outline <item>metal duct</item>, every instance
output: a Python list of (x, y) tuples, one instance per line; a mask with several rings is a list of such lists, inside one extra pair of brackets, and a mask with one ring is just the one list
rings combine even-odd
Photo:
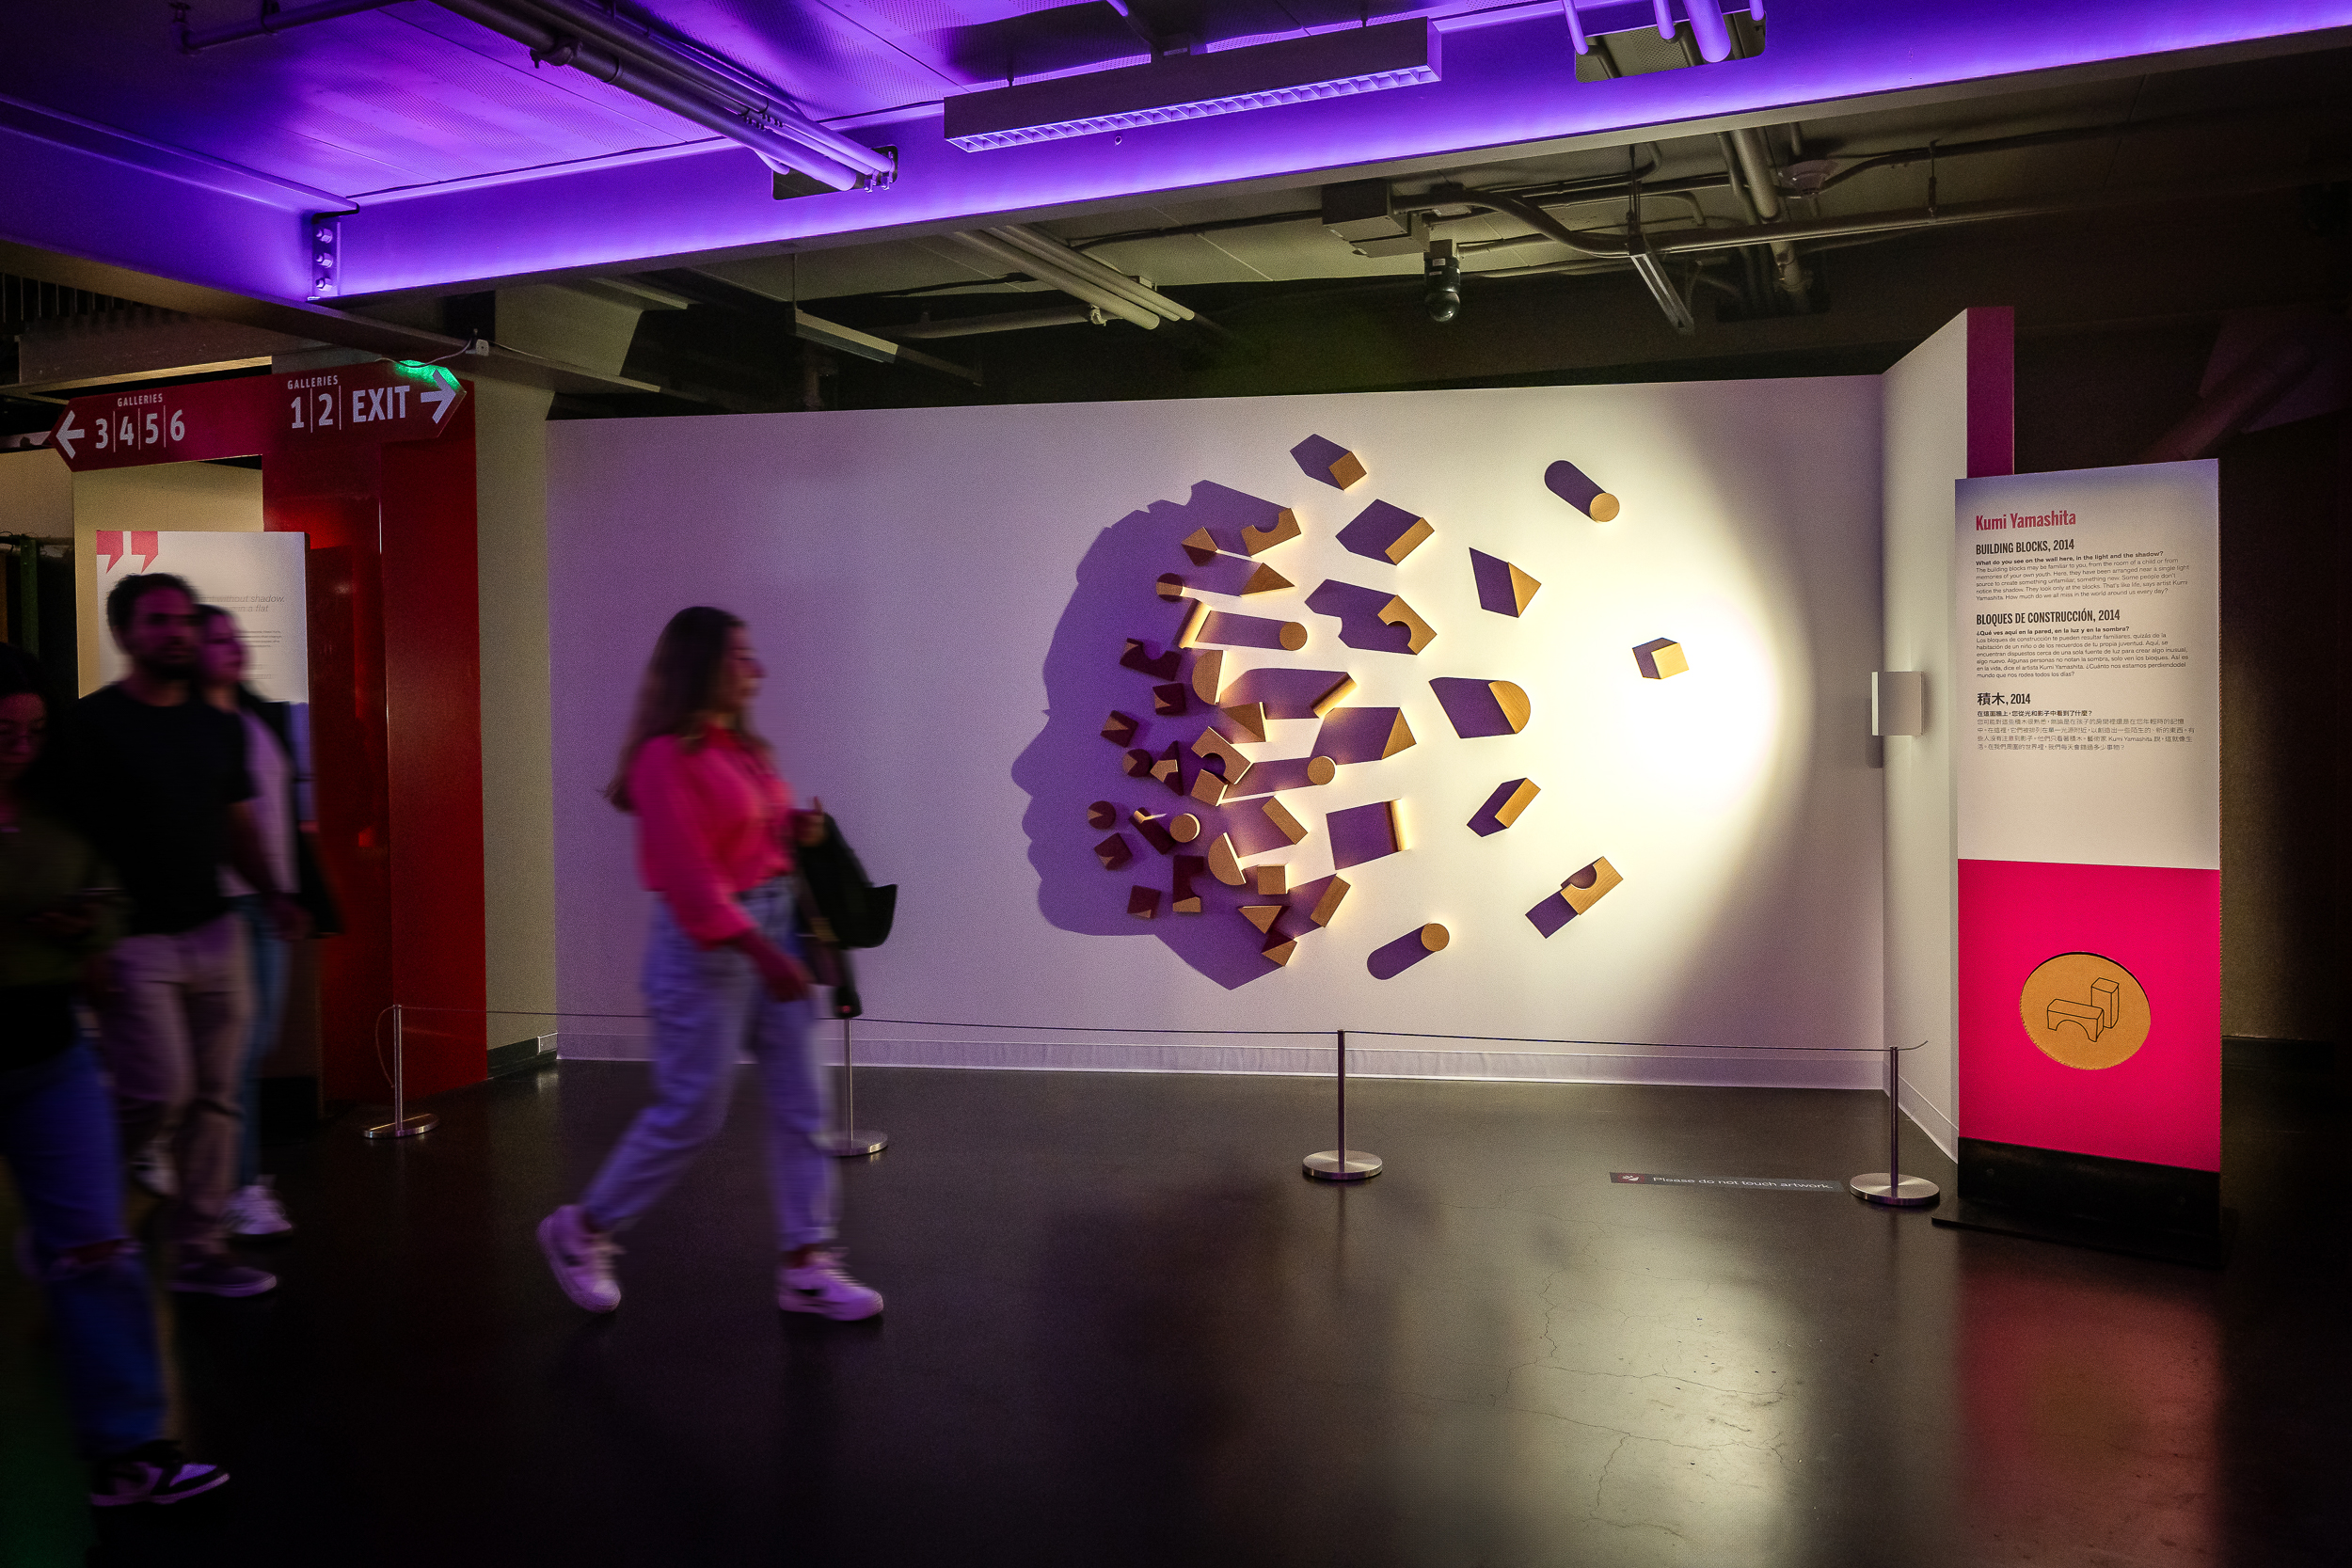
[(740, 117), (688, 89), (676, 77), (660, 73), (640, 57), (627, 60), (582, 39), (560, 31), (536, 12), (524, 12), (520, 0), (434, 0), (444, 8), (529, 47), (535, 60), (579, 70), (749, 148), (787, 179), (803, 182), (806, 188), (787, 195), (853, 189), (865, 182), (865, 175), (775, 131)]

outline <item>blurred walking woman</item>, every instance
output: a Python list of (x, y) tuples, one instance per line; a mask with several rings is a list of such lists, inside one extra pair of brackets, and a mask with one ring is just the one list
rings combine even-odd
[(641, 879), (657, 896), (642, 982), (655, 1030), (655, 1101), (638, 1115), (579, 1203), (557, 1208), (537, 1232), (559, 1284), (580, 1307), (605, 1313), (620, 1304), (613, 1237), (660, 1199), (723, 1121), (740, 1051), (753, 1054), (764, 1084), (770, 1181), (781, 1252), (777, 1299), (782, 1309), (852, 1321), (881, 1312), (882, 1295), (844, 1273), (834, 1243), (836, 1205), (833, 1162), (814, 1142), (824, 1122), (820, 1075), (810, 1047), (811, 978), (802, 960), (791, 877), (793, 845), (821, 837), (822, 808), (797, 812), (767, 743), (751, 726), (750, 705), (765, 674), (741, 620), (721, 610), (696, 606), (674, 615), (658, 639), (609, 797), (637, 818)]

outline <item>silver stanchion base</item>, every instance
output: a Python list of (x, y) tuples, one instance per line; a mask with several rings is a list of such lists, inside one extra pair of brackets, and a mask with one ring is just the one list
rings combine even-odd
[(362, 1136), (370, 1140), (379, 1140), (417, 1136), (434, 1130), (437, 1125), (437, 1115), (426, 1113), (408, 1117), (397, 1122), (389, 1122), (365, 1129)]
[(1306, 1156), (1301, 1164), (1306, 1175), (1316, 1180), (1337, 1182), (1361, 1181), (1381, 1173), (1383, 1163), (1379, 1157), (1360, 1149), (1350, 1149), (1343, 1153), (1337, 1150), (1321, 1151)]
[(835, 1157), (851, 1158), (869, 1156), (881, 1152), (888, 1144), (888, 1134), (864, 1129), (819, 1133), (815, 1141), (820, 1150)]
[(1886, 1172), (1868, 1172), (1851, 1179), (1849, 1185), (1852, 1194), (1864, 1201), (1882, 1206), (1901, 1208), (1921, 1207), (1936, 1202), (1940, 1196), (1940, 1188), (1936, 1183), (1918, 1177), (1902, 1177), (1898, 1188), (1890, 1192)]

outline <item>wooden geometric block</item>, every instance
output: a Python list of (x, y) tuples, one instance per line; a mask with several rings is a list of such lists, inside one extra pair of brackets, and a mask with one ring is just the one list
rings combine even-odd
[(1162, 574), (1155, 581), (1157, 595), (1165, 600), (1173, 601), (1184, 596), (1185, 579), (1175, 573)]
[(1227, 782), (1219, 776), (1203, 768), (1195, 775), (1190, 793), (1190, 797), (1213, 807), (1221, 804), (1229, 789)]
[(1243, 886), (1245, 879), (1229, 835), (1221, 834), (1209, 847), (1206, 858), (1210, 872), (1220, 882), (1230, 886)]
[(1124, 651), (1120, 660), (1120, 665), (1164, 681), (1176, 679), (1181, 666), (1181, 656), (1172, 646), (1166, 654), (1153, 656), (1145, 642), (1135, 639), (1126, 639)]
[(1250, 868), (1254, 890), (1259, 896), (1279, 896), (1288, 892), (1287, 866), (1278, 863), (1256, 865)]
[(1301, 842), (1307, 835), (1308, 830), (1282, 805), (1279, 799), (1269, 798), (1262, 807), (1263, 814), (1293, 845)]
[(1355, 689), (1356, 684), (1352, 676), (1343, 675), (1339, 682), (1315, 700), (1311, 708), (1313, 717), (1323, 718)]
[(1328, 465), (1334, 484), (1344, 490), (1365, 478), (1368, 470), (1359, 456), (1351, 451), (1344, 451)]
[(1266, 718), (1263, 704), (1250, 704), (1220, 708), (1223, 715), (1241, 730), (1248, 742), (1263, 742), (1266, 737)]
[(1523, 689), (1512, 682), (1497, 680), (1487, 683), (1494, 700), (1502, 710), (1512, 733), (1524, 731), (1532, 714), (1532, 706)]
[(1244, 555), (1255, 557), (1283, 543), (1301, 537), (1302, 531), (1293, 510), (1283, 509), (1279, 513), (1275, 522), (1270, 528), (1261, 529), (1246, 526), (1240, 531)]
[(1202, 912), (1202, 900), (1193, 886), (1193, 879), (1206, 868), (1202, 857), (1180, 855), (1174, 858), (1171, 913), (1198, 915)]
[(1564, 881), (1561, 895), (1576, 914), (1583, 914), (1624, 879), (1604, 858), (1599, 858)]
[(1326, 814), (1325, 823), (1335, 868), (1342, 870), (1398, 853), (1406, 848), (1394, 800), (1369, 803)]
[(1121, 760), (1122, 771), (1132, 777), (1144, 777), (1152, 774), (1154, 761), (1152, 753), (1144, 749), (1131, 749), (1124, 753)]
[(1303, 624), (1209, 610), (1200, 605), (1201, 613), (1187, 621), (1180, 644), (1188, 647), (1200, 644), (1273, 648), (1295, 652), (1306, 646), (1310, 632)]
[(1554, 494), (1596, 521), (1604, 523), (1613, 520), (1619, 514), (1620, 504), (1618, 497), (1605, 491), (1573, 464), (1564, 459), (1555, 462), (1546, 470), (1544, 483)]
[(1484, 681), (1461, 677), (1438, 677), (1429, 682), (1458, 736), (1470, 738), (1516, 734), (1525, 729), (1533, 710), (1524, 689), (1509, 681)]
[(1174, 816), (1168, 824), (1168, 831), (1170, 837), (1179, 844), (1190, 844), (1198, 838), (1201, 831), (1201, 824), (1198, 816), (1188, 813)]
[(1172, 854), (1176, 847), (1176, 842), (1167, 831), (1162, 819), (1136, 808), (1131, 815), (1130, 820), (1137, 832), (1153, 848), (1164, 855)]
[(1377, 613), (1377, 619), (1384, 624), (1401, 626), (1407, 630), (1406, 653), (1417, 654), (1423, 650), (1434, 638), (1436, 632), (1399, 596), (1392, 596)]
[(1099, 800), (1089, 804), (1087, 810), (1087, 818), (1089, 827), (1098, 831), (1110, 829), (1116, 826), (1119, 814), (1115, 804), (1106, 800)]
[(1182, 600), (1187, 607), (1185, 619), (1174, 642), (1176, 648), (1189, 648), (1211, 613), (1205, 601), (1194, 599)]
[(1311, 783), (1315, 785), (1329, 784), (1336, 776), (1337, 767), (1335, 759), (1327, 755), (1314, 755), (1308, 759), (1307, 773)]
[(1182, 541), (1182, 546), (1195, 565), (1208, 564), (1218, 552), (1217, 544), (1205, 526)]
[(1115, 709), (1109, 715), (1101, 731), (1104, 737), (1123, 748), (1131, 744), (1139, 727), (1139, 720)]
[(1177, 717), (1185, 714), (1188, 708), (1186, 687), (1180, 683), (1171, 682), (1152, 688), (1154, 714), (1164, 717)]
[(1388, 759), (1413, 746), (1417, 742), (1400, 708), (1347, 708), (1333, 709), (1324, 717), (1314, 746), (1314, 754), (1343, 765)]
[(1350, 891), (1350, 884), (1344, 879), (1335, 876), (1330, 880), (1310, 913), (1310, 919), (1317, 927), (1328, 927)]
[(1251, 762), (1212, 728), (1204, 728), (1190, 747), (1195, 755), (1216, 762), (1225, 783), (1230, 786), (1237, 786), (1251, 768)]
[(1434, 532), (1430, 523), (1389, 502), (1376, 499), (1336, 535), (1339, 543), (1352, 553), (1399, 564)]
[(1281, 935), (1279, 931), (1268, 932), (1267, 941), (1262, 948), (1262, 957), (1278, 966), (1285, 966), (1295, 953), (1297, 945), (1296, 939)]
[(1287, 905), (1276, 904), (1240, 906), (1240, 913), (1248, 923), (1262, 932), (1269, 932), (1287, 909)]
[(1116, 870), (1125, 865), (1134, 858), (1123, 835), (1113, 833), (1095, 846), (1094, 852), (1105, 869)]
[(1474, 581), (1482, 608), (1496, 613), (1516, 617), (1523, 615), (1542, 583), (1506, 561), (1471, 548), (1470, 554)]
[(1157, 889), (1137, 885), (1132, 887), (1127, 911), (1135, 917), (1148, 921), (1155, 917), (1162, 895)]
[(1672, 639), (1661, 638), (1635, 647), (1632, 651), (1642, 676), (1646, 679), (1663, 679), (1689, 671), (1690, 665), (1682, 646)]
[(1295, 586), (1292, 582), (1269, 565), (1260, 563), (1238, 592), (1244, 595), (1278, 591)]
[(1152, 778), (1164, 784), (1171, 792), (1181, 796), (1185, 792), (1182, 780), (1182, 760), (1179, 747), (1175, 743), (1171, 743), (1151, 765), (1149, 772)]
[(1221, 687), (1224, 654), (1219, 649), (1196, 653), (1189, 676), (1193, 691), (1205, 705), (1216, 706)]
[(1422, 926), (1418, 934), (1421, 944), (1427, 952), (1433, 953), (1444, 950), (1450, 943), (1450, 933), (1444, 925), (1432, 923)]
[(1492, 817), (1502, 829), (1513, 826), (1527, 807), (1540, 792), (1540, 787), (1531, 780), (1522, 778), (1501, 786), (1510, 792), (1489, 810)]

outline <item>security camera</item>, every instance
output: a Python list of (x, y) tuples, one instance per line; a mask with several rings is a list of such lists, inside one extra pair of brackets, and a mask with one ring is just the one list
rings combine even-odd
[(1428, 243), (1425, 254), (1424, 270), (1423, 304), (1431, 321), (1441, 324), (1453, 321), (1461, 305), (1461, 269), (1453, 239), (1432, 239)]

